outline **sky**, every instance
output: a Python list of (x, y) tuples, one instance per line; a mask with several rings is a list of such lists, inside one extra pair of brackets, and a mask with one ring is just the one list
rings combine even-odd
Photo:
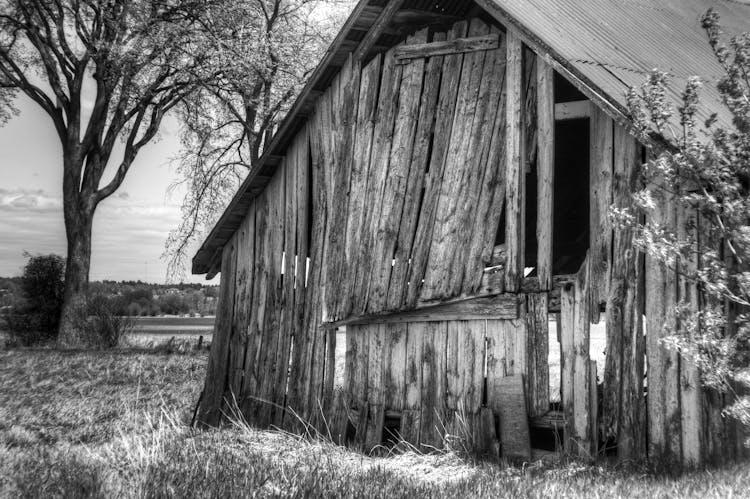
[[(180, 204), (184, 191), (175, 188), (170, 194), (170, 187), (177, 179), (175, 168), (170, 163), (179, 151), (178, 124), (173, 117), (165, 117), (158, 141), (147, 145), (141, 150), (119, 190), (99, 205), (94, 217), (91, 280), (137, 280), (165, 283), (167, 262), (161, 258), (168, 232), (178, 225), (180, 218)], [(18, 98), (16, 104), (21, 113), (0, 128), (0, 276), (19, 276), (25, 261), (24, 252), (35, 254), (57, 253), (64, 256), (66, 244), (62, 208), (62, 157), (61, 148), (50, 119), (36, 104), (26, 98)], [(185, 282), (205, 282), (204, 276), (191, 276), (187, 274)], [(102, 182), (112, 177), (108, 170)], [(191, 258), (198, 245), (190, 250)]]

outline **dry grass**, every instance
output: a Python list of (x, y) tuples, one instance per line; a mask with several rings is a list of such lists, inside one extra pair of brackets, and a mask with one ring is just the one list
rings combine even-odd
[(561, 467), (537, 464), (518, 469), (467, 461), (452, 454), (424, 455), (406, 453), (389, 457), (367, 457), (322, 441), (277, 432), (259, 431), (240, 424), (214, 431), (194, 432), (185, 425), (197, 397), (204, 373), (205, 353), (172, 356), (124, 351), (113, 353), (62, 353), (46, 350), (0, 351), (0, 496), (15, 497), (309, 497), (644, 497), (746, 497), (750, 488), (750, 470), (742, 466), (673, 478), (572, 464)]

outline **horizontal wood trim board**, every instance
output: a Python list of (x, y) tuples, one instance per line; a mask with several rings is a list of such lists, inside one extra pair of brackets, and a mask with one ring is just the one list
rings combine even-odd
[(499, 33), (488, 35), (464, 38), (460, 38), (455, 40), (434, 42), (421, 44), (405, 45), (394, 50), (394, 57), (398, 63), (404, 64), (409, 62), (410, 59), (422, 58), (471, 52), (497, 49), (499, 46)]
[(560, 121), (578, 119), (590, 118), (592, 114), (592, 102), (588, 100), (583, 101), (575, 101), (555, 104), (555, 120)]
[(350, 318), (338, 322), (322, 324), (321, 328), (329, 329), (347, 325), (368, 324), (385, 324), (419, 322), (429, 322), (459, 320), (492, 319), (518, 319), (518, 295), (510, 294), (478, 297), (445, 303), (440, 305), (420, 308), (409, 311)]

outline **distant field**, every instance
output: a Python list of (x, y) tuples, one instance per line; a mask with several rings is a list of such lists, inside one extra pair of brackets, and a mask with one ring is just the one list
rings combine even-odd
[(215, 317), (139, 317), (134, 319), (134, 328), (128, 339), (130, 343), (135, 345), (158, 344), (166, 341), (173, 337), (182, 341), (197, 342), (199, 337), (203, 335), (204, 341), (210, 342), (214, 329)]

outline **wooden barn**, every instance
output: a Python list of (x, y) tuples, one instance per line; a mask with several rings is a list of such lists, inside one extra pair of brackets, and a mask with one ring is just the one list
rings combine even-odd
[[(197, 411), (198, 422), (212, 426), (236, 411), (255, 425), (298, 429), (308, 424), (339, 442), (368, 449), (400, 439), (424, 449), (463, 444), (480, 451), (528, 459), (531, 448), (560, 448), (586, 458), (615, 453), (621, 460), (663, 460), (692, 465), (735, 458), (742, 453), (738, 428), (721, 416), (722, 395), (700, 389), (698, 368), (659, 342), (677, 299), (694, 299), (695, 289), (633, 248), (630, 233), (612, 228), (609, 206), (628, 207), (640, 167), (650, 152), (630, 134), (625, 91), (644, 82), (652, 67), (669, 71), (673, 77), (667, 98), (677, 103), (688, 76), (699, 75), (712, 82), (721, 72), (698, 21), (709, 5), (717, 9), (727, 32), (747, 30), (749, 5), (727, 0), (365, 0), (358, 3), (264, 153), (192, 261), (194, 274), (221, 275), (220, 304), (204, 390)], [(605, 361), (593, 361), (590, 328), (606, 332)], [(716, 89), (705, 85), (705, 117), (715, 110), (726, 121)], [(687, 215), (664, 205), (652, 215), (681, 223)]]

